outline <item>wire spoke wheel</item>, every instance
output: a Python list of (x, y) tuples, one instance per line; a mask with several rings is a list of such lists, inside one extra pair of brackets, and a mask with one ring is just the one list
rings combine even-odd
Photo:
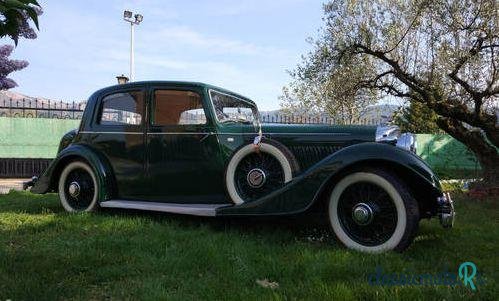
[(295, 174), (299, 172), (299, 167), (295, 158), (285, 147), (277, 142), (264, 139), (257, 148), (252, 144), (248, 144), (241, 147), (234, 153), (228, 163), (225, 174), (225, 180), (227, 192), (232, 201), (236, 204), (241, 204), (259, 199), (282, 187), (291, 180)]
[(235, 172), (235, 184), (238, 194), (246, 201), (252, 201), (260, 198), (283, 186), (285, 182), (284, 170), (278, 160), (270, 154), (263, 152), (254, 152), (243, 158), (237, 166)]
[(397, 211), (393, 201), (383, 188), (375, 184), (367, 182), (359, 182), (351, 185), (346, 188), (340, 197), (337, 210), (338, 217), (347, 234), (355, 241), (363, 245), (372, 246), (383, 244), (393, 235), (397, 224)]
[(419, 219), (419, 213), (417, 201), (413, 198), (407, 186), (396, 175), (381, 169), (366, 169), (348, 174), (336, 183), (330, 195), (328, 209), (329, 220), (336, 236), (346, 247), (365, 252), (376, 253), (392, 250), (401, 251), (408, 247), (412, 241), (417, 230)]

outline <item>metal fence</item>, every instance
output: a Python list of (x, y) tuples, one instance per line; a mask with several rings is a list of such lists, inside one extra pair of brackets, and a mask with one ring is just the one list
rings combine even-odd
[(23, 178), (30, 178), (34, 175), (38, 175), (42, 173), (48, 166), (53, 159), (44, 159), (22, 158), (0, 158), (0, 178), (10, 177)]
[(48, 100), (46, 101), (35, 99), (24, 99), (20, 100), (6, 99), (0, 100), (0, 117), (9, 117), (32, 118), (46, 118), (69, 119), (81, 119), (86, 103), (84, 102), (72, 102), (52, 101)]
[[(330, 125), (343, 123), (331, 117), (323, 116), (296, 115), (275, 114), (271, 115), (265, 115), (265, 114), (261, 116), (262, 122), (267, 123), (297, 124), (330, 124)], [(363, 119), (358, 122), (351, 124), (360, 125), (379, 125), (384, 122), (380, 119)]]
[[(81, 119), (86, 103), (87, 102), (78, 102), (46, 101), (35, 99), (25, 99), (19, 100), (5, 99), (0, 101), (0, 117), (36, 118), (76, 119)], [(262, 114), (261, 118), (262, 122), (267, 123), (300, 124), (338, 124), (339, 122), (333, 118), (326, 116), (294, 115), (283, 114)], [(363, 119), (354, 124), (367, 125), (378, 125), (384, 122), (380, 119)]]

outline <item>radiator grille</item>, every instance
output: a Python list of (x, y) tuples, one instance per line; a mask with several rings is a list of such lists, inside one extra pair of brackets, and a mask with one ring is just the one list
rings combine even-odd
[(341, 146), (327, 145), (323, 146), (292, 146), (289, 148), (299, 162), (302, 171), (307, 169), (327, 156), (341, 149)]

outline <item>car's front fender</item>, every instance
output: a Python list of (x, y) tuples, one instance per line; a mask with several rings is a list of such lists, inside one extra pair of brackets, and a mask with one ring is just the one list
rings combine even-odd
[(317, 200), (328, 184), (332, 184), (331, 180), (349, 170), (366, 166), (380, 166), (390, 171), (391, 169), (404, 172), (406, 177), (421, 185), (420, 190), (424, 190), (424, 195), (432, 198), (442, 193), (439, 181), (437, 177), (427, 164), (414, 154), (389, 144), (379, 143), (360, 143), (345, 148), (328, 156), (297, 177), (280, 189), (258, 200), (235, 206), (219, 208), (217, 215), (274, 215), (300, 213), (308, 209)]
[(105, 157), (86, 145), (80, 144), (72, 144), (65, 148), (61, 151), (35, 183), (31, 190), (31, 192), (40, 194), (57, 191), (59, 176), (63, 169), (70, 161), (81, 160), (89, 164), (95, 173), (99, 184), (99, 201), (104, 200), (109, 198), (113, 195), (114, 179), (111, 166)]

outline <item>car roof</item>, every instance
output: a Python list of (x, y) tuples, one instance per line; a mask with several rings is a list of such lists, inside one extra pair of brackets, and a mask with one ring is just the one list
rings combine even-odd
[(252, 100), (247, 97), (223, 88), (208, 84), (200, 82), (184, 81), (167, 81), (156, 80), (152, 81), (143, 81), (131, 82), (124, 84), (119, 84), (111, 86), (99, 90), (94, 94), (99, 94), (108, 92), (116, 90), (126, 89), (138, 87), (142, 87), (146, 85), (156, 86), (167, 85), (177, 86), (192, 87), (197, 87), (216, 90), (242, 99), (251, 102), (252, 104), (256, 104)]

